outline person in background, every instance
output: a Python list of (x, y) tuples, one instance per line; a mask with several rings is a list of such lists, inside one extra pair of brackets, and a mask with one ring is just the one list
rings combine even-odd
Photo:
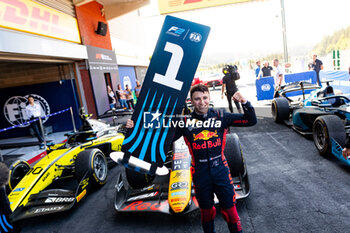
[(111, 108), (115, 108), (116, 101), (115, 96), (113, 91), (109, 85), (107, 85), (107, 91), (110, 107)]
[(271, 76), (271, 71), (274, 69), (270, 66), (269, 65), (269, 64), (267, 61), (264, 62), (264, 66), (262, 67), (258, 77), (259, 80), (261, 76), (263, 77), (267, 77)]
[(256, 63), (255, 74), (256, 78), (260, 77), (259, 76), (259, 74), (261, 70), (261, 63), (259, 59)]
[(126, 100), (129, 107), (129, 109), (134, 109), (134, 101), (132, 93), (132, 91), (126, 83), (125, 90), (126, 96)]
[[(27, 117), (31, 120), (38, 119), (41, 115), (41, 109), (40, 105), (34, 102), (34, 97), (31, 95), (28, 96), (28, 100), (29, 104), (26, 107), (26, 111)], [(42, 134), (40, 125), (39, 120), (36, 121), (30, 124), (30, 126), (33, 130), (35, 135), (38, 139), (40, 143), (40, 149), (43, 149), (45, 146), (43, 142), (44, 142), (44, 139)]]
[(12, 222), (10, 216), (12, 213), (10, 206), (10, 205), (6, 192), (6, 186), (8, 182), (9, 176), (9, 170), (7, 166), (4, 163), (0, 162), (0, 231), (1, 233), (5, 232), (10, 233), (15, 232), (19, 232), (19, 230), (15, 230), (14, 225), (13, 227)]
[(321, 60), (317, 59), (317, 55), (315, 53), (313, 56), (313, 62), (311, 66), (314, 71), (316, 72), (317, 82), (320, 87), (321, 85), (321, 83), (319, 75), (320, 70), (323, 70), (323, 64)]
[[(232, 98), (234, 94), (238, 91), (238, 88), (235, 82), (237, 80), (238, 80), (240, 75), (239, 74), (236, 67), (235, 72), (231, 72), (229, 71), (229, 67), (225, 66), (222, 71), (223, 72), (225, 76), (223, 77), (222, 92), (221, 97), (223, 100), (224, 96), (224, 92), (226, 87), (226, 95), (229, 106), (230, 112), (233, 113)], [(234, 102), (239, 113), (243, 113), (240, 103), (238, 101), (234, 100)]]
[(279, 91), (284, 80), (283, 79), (284, 74), (282, 68), (279, 64), (279, 60), (276, 58), (275, 60), (274, 58), (273, 64), (275, 68), (275, 73), (274, 77), (275, 85), (275, 91), (274, 98), (277, 97), (278, 97), (278, 91)]
[(136, 81), (135, 94), (137, 98), (138, 99), (142, 86), (138, 80)]
[(117, 86), (117, 90), (116, 92), (118, 99), (121, 108), (128, 108), (128, 106), (126, 100), (125, 91), (121, 88), (121, 84), (118, 84)]

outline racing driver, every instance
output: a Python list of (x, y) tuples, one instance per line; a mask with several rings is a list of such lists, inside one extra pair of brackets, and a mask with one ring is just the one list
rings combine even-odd
[[(214, 206), (214, 192), (219, 200), (221, 211), (231, 233), (242, 232), (242, 228), (235, 204), (236, 198), (232, 179), (226, 159), (223, 153), (225, 147), (227, 130), (229, 126), (252, 126), (256, 124), (256, 117), (254, 109), (249, 101), (247, 101), (238, 91), (234, 94), (233, 99), (241, 103), (243, 108), (244, 114), (237, 114), (209, 109), (210, 96), (208, 88), (205, 85), (199, 84), (192, 87), (190, 92), (192, 105), (194, 106), (194, 110), (191, 114), (185, 121), (190, 120), (199, 121), (203, 122), (202, 127), (198, 127), (198, 123), (195, 127), (176, 128), (175, 140), (183, 135), (192, 156), (192, 173), (196, 196), (201, 212), (202, 227), (205, 233), (210, 233), (215, 232), (214, 221), (216, 214), (216, 209)], [(135, 126), (132, 120), (128, 120), (126, 127), (131, 128)], [(203, 124), (209, 120), (215, 120), (215, 124)]]

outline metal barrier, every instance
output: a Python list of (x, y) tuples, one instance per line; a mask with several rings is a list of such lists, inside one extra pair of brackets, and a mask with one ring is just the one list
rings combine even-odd
[[(56, 116), (57, 115), (65, 112), (70, 111), (71, 117), (72, 117), (72, 121), (74, 132), (76, 132), (76, 128), (75, 124), (74, 119), (72, 108), (73, 107), (71, 107), (51, 114), (49, 114), (45, 116), (40, 117), (33, 120), (28, 121), (24, 123), (20, 124), (5, 128), (1, 129), (0, 128), (0, 133), (3, 132), (16, 128), (28, 125), (34, 122), (39, 120), (41, 123), (41, 119), (47, 118), (52, 116)], [(39, 124), (42, 125), (42, 123)]]

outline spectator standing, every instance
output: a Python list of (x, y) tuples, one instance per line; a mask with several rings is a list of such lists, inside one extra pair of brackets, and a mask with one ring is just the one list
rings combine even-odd
[(134, 101), (132, 93), (132, 91), (127, 84), (125, 87), (126, 99), (129, 109), (134, 109)]
[(121, 84), (119, 84), (117, 85), (117, 89), (116, 93), (118, 98), (118, 100), (120, 104), (121, 108), (128, 108), (128, 104), (127, 106), (125, 91), (121, 88)]
[(116, 101), (115, 96), (113, 91), (109, 85), (107, 85), (107, 91), (110, 107), (111, 108), (115, 108)]
[[(29, 119), (31, 120), (38, 119), (40, 116), (41, 118), (41, 109), (40, 105), (34, 102), (34, 97), (31, 95), (28, 96), (28, 100), (29, 104), (26, 107), (26, 113)], [(41, 128), (40, 125), (39, 120), (36, 121), (30, 124), (30, 126), (33, 130), (35, 135), (38, 139), (40, 143), (40, 149), (43, 149), (45, 146), (43, 142), (44, 142), (43, 136), (41, 132)]]
[(261, 70), (261, 62), (259, 60), (256, 62), (255, 75), (257, 79), (259, 76), (259, 74)]
[[(225, 66), (222, 71), (224, 74), (222, 88), (222, 94), (221, 98), (223, 99), (225, 88), (226, 86), (226, 95), (229, 106), (230, 112), (233, 113), (232, 98), (234, 94), (238, 91), (238, 88), (235, 82), (237, 80), (241, 77), (240, 76), (237, 70), (237, 67), (232, 67), (230, 70), (230, 67), (226, 66)], [(234, 102), (239, 113), (243, 113), (240, 103), (238, 101), (234, 100)], [(230, 71), (231, 69), (231, 73)]]
[(274, 97), (278, 97), (278, 95), (277, 94), (280, 89), (282, 84), (284, 80), (283, 79), (284, 74), (282, 68), (279, 64), (279, 60), (278, 59), (274, 59), (273, 64), (275, 68), (275, 73), (274, 77), (275, 85), (275, 92)]
[(321, 85), (321, 83), (319, 75), (320, 70), (323, 70), (323, 64), (321, 60), (317, 59), (317, 55), (315, 53), (313, 56), (313, 62), (311, 66), (314, 71), (316, 72), (317, 82), (320, 87)]
[[(262, 77), (267, 77), (271, 76), (271, 72), (273, 69), (270, 65), (269, 67), (269, 63), (266, 61), (265, 60), (264, 65), (261, 70), (260, 75), (261, 76), (262, 74)], [(259, 80), (259, 77), (258, 78)]]
[(135, 94), (138, 100), (138, 98), (142, 87), (139, 81), (138, 80), (136, 81)]

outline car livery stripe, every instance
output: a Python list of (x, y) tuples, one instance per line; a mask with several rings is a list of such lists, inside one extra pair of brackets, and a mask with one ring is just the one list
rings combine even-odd
[[(139, 145), (142, 140), (143, 137), (145, 132), (145, 127), (144, 129), (142, 125), (141, 128), (141, 132), (140, 132), (138, 137), (134, 144), (133, 145), (129, 150), (130, 154), (131, 152), (132, 154)], [(148, 111), (149, 113), (152, 109), (154, 102), (157, 92), (155, 92), (155, 93), (152, 100), (150, 105), (148, 109)], [(139, 159), (143, 160), (143, 157), (139, 156)], [(143, 115), (144, 114), (140, 113), (139, 117)]]
[[(160, 154), (163, 161), (164, 162), (166, 158), (166, 156), (164, 150), (164, 143), (167, 136), (167, 133), (169, 128), (166, 128), (164, 131), (163, 135), (160, 142)], [(174, 106), (169, 118), (169, 122), (171, 122), (172, 117), (176, 106), (178, 101), (178, 100), (177, 98), (174, 104)]]
[(149, 93), (149, 90), (145, 98), (144, 102), (142, 106), (142, 111), (141, 111), (136, 123), (136, 124), (132, 133), (129, 137), (124, 139), (123, 141), (123, 145), (128, 143), (133, 140), (133, 139), (136, 135), (142, 118), (143, 112), (144, 107), (145, 109), (145, 105), (147, 101)]
[[(152, 134), (154, 128), (153, 127), (150, 129), (148, 129), (147, 135), (145, 140), (144, 141), (142, 148), (140, 152), (139, 159), (141, 159), (143, 160), (145, 156), (147, 150), (149, 146), (149, 144)], [(161, 105), (163, 98), (164, 94), (162, 95), (157, 107), (157, 113)], [(152, 154), (152, 162), (155, 162), (155, 154), (152, 153), (151, 156)]]
[[(161, 127), (156, 131), (152, 145), (151, 155), (152, 157), (151, 156), (151, 161), (155, 162), (155, 160), (156, 148), (158, 139), (161, 129)], [(170, 96), (165, 107), (164, 112), (164, 113), (161, 118), (160, 123), (161, 121), (161, 125), (162, 127), (163, 117), (164, 119), (164, 114), (166, 114), (171, 98), (171, 96)]]

